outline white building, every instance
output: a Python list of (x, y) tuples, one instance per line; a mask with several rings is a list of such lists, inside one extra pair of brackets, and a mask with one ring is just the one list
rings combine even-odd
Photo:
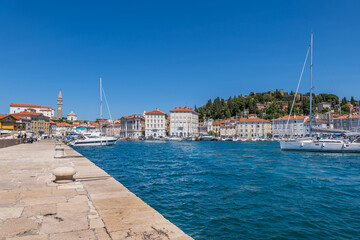
[(334, 118), (334, 129), (337, 129), (348, 130), (352, 132), (360, 132), (360, 122), (359, 115), (346, 115), (336, 118)]
[[(325, 129), (329, 128), (328, 123), (324, 121), (320, 120), (316, 121), (313, 120), (311, 127), (312, 125), (312, 127)], [(305, 135), (308, 136), (310, 135), (310, 119), (307, 119), (305, 123)]]
[(289, 123), (287, 127), (286, 128), (288, 117), (290, 116), (285, 116), (273, 120), (272, 123), (272, 133), (274, 137), (292, 136), (301, 137), (305, 136), (306, 135), (305, 122), (308, 118), (307, 116), (294, 116), (290, 117)]
[(202, 135), (205, 135), (209, 133), (210, 132), (214, 132), (213, 125), (214, 120), (212, 119), (208, 119), (204, 120), (204, 122), (200, 123), (199, 129), (199, 133)]
[(168, 119), (168, 115), (158, 109), (156, 109), (156, 110), (144, 113), (145, 119), (145, 137), (154, 137), (152, 138), (161, 137), (165, 137), (167, 134)]
[(145, 123), (144, 118), (141, 114), (135, 114), (130, 116), (121, 118), (120, 137), (123, 138), (137, 139), (142, 136), (144, 136), (144, 127)]
[(247, 139), (258, 138), (266, 139), (272, 135), (272, 130), (271, 121), (269, 120), (262, 119), (255, 117), (251, 118), (240, 118), (236, 125), (236, 136), (238, 137)]
[(184, 107), (184, 108), (179, 107), (174, 109), (170, 111), (170, 135), (175, 135), (181, 137), (186, 137), (193, 136), (195, 137), (199, 135), (198, 124), (199, 126), (199, 114), (197, 113), (191, 108)]
[(67, 120), (72, 122), (77, 120), (77, 116), (75, 113), (74, 114), (72, 110), (71, 113), (70, 112), (67, 116)]
[(55, 111), (52, 107), (48, 106), (44, 106), (32, 104), (19, 104), (11, 103), (10, 106), (10, 114), (18, 113), (23, 112), (27, 112), (30, 110), (32, 110), (36, 112), (37, 113), (41, 113), (45, 116), (50, 118), (54, 118), (55, 116)]
[[(76, 128), (72, 125), (64, 122), (60, 123), (56, 123), (56, 131), (55, 129), (56, 136), (66, 136), (70, 135), (74, 133)], [(53, 134), (53, 130), (52, 128), (52, 132)]]

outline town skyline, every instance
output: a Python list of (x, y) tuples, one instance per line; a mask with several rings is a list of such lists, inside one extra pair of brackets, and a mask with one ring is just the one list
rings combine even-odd
[[(224, 4), (209, 2), (205, 5), (198, 3), (175, 3), (155, 4), (115, 3), (101, 4), (76, 2), (69, 8), (68, 2), (58, 5), (46, 2), (29, 2), (0, 3), (0, 28), (5, 35), (0, 40), (1, 57), (0, 79), (5, 87), (1, 89), (0, 112), (6, 113), (10, 103), (28, 103), (56, 107), (57, 94), (61, 88), (64, 99), (64, 116), (73, 110), (82, 119), (96, 119), (99, 115), (99, 78), (102, 77), (111, 112), (114, 119), (135, 113), (140, 114), (158, 108), (166, 112), (178, 106), (202, 106), (208, 100), (219, 96), (226, 99), (231, 96), (280, 89), (290, 92), (295, 90), (308, 45), (310, 33), (314, 32), (314, 92), (336, 94), (341, 98), (353, 96), (359, 100), (360, 76), (358, 62), (360, 33), (355, 30), (360, 19), (357, 13), (360, 5), (357, 1), (340, 2), (332, 1), (311, 1), (269, 3), (265, 1), (255, 3), (231, 2)], [(300, 92), (308, 92), (308, 69), (306, 69)]]

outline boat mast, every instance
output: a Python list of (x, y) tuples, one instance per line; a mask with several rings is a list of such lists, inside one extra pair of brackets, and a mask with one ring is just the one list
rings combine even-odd
[(100, 76), (100, 132), (102, 137), (102, 120), (103, 116), (102, 111), (102, 79)]
[(312, 87), (312, 76), (313, 60), (313, 33), (311, 33), (310, 51), (310, 57), (311, 55), (310, 62), (310, 116), (310, 129), (309, 133), (311, 138), (312, 131), (311, 127), (312, 123)]

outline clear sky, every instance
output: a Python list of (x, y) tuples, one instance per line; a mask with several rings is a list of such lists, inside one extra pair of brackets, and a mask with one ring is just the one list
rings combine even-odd
[[(165, 1), (0, 1), (0, 113), (8, 113), (10, 103), (26, 103), (56, 106), (58, 91), (62, 90), (64, 101), (63, 114), (68, 114), (72, 109), (82, 119), (95, 119), (99, 113), (99, 77), (102, 77), (113, 118), (158, 108), (167, 112), (175, 106), (201, 106), (210, 98), (230, 96), (283, 88), (287, 91), (295, 90), (310, 38), (310, 33), (314, 32), (314, 84), (316, 93), (325, 92), (360, 99), (360, 1), (288, 1), (208, 1)], [(302, 92), (308, 91), (308, 70), (301, 88)]]

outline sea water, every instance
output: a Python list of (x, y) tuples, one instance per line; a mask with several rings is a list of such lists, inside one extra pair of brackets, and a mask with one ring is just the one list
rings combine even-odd
[(275, 142), (166, 142), (120, 141), (117, 145), (106, 147), (80, 147), (74, 148), (115, 178), (131, 191), (194, 239), (360, 239), (360, 154), (288, 152), (280, 151), (279, 143)]

